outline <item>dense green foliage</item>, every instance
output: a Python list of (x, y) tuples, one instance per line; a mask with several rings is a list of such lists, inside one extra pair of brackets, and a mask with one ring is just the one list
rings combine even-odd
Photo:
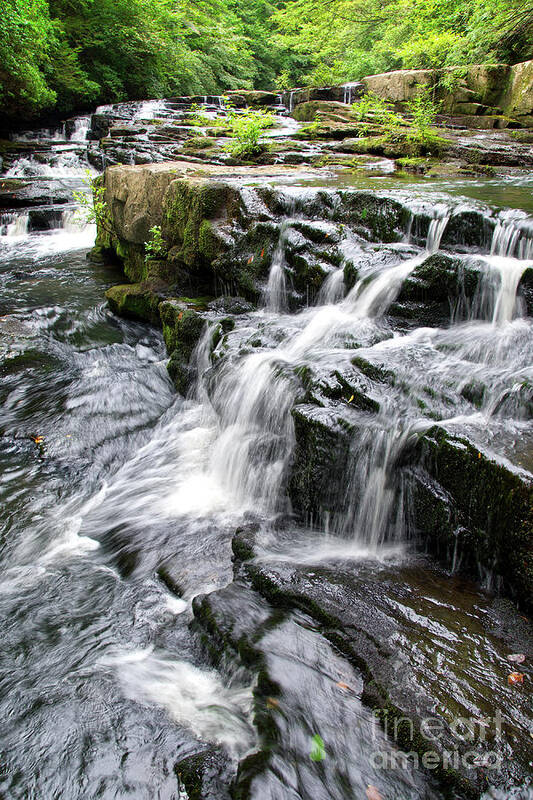
[(36, 0), (34, 0), (3, 0), (0, 18), (0, 100), (4, 121), (27, 118), (53, 110), (63, 114), (99, 103), (183, 94), (217, 94), (236, 88), (288, 88), (293, 85), (338, 83), (389, 69), (503, 61), (513, 63), (531, 57), (533, 38), (533, 0)]
[(228, 89), (251, 88), (257, 85), (272, 85), (281, 67), (280, 50), (270, 39), (272, 7), (267, 0), (117, 0), (4, 0), (0, 17), (0, 100), (5, 118), (22, 114), (27, 118), (52, 108), (64, 113), (96, 103), (187, 94), (218, 94)]
[(278, 44), (292, 49), (291, 83), (326, 85), (357, 79), (363, 76), (400, 68), (426, 68), (479, 63), (513, 63), (531, 58), (533, 49), (533, 0), (291, 0), (274, 17), (281, 33), (276, 39)]

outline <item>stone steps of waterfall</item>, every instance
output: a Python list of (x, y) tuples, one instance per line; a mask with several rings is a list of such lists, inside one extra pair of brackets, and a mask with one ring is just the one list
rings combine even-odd
[(127, 124), (123, 125), (118, 125), (111, 127), (108, 134), (111, 138), (126, 137), (133, 137), (146, 134), (149, 128), (146, 125)]
[(480, 129), (478, 130), (516, 129), (523, 128), (522, 124), (518, 121), (500, 114), (496, 114), (476, 116), (455, 114), (449, 115), (439, 115), (436, 119), (436, 124), (440, 127), (451, 129)]
[(39, 206), (55, 205), (71, 203), (73, 199), (73, 189), (68, 188), (68, 179), (63, 179), (59, 182), (56, 180), (36, 178), (38, 179), (1, 179), (0, 184), (0, 208), (5, 210)]
[(461, 115), (470, 115), (481, 116), (497, 112), (492, 111), (490, 107), (477, 102), (462, 102), (454, 104), (454, 111)]

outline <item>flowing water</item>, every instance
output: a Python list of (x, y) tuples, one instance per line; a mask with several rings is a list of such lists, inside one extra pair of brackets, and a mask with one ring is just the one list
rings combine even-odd
[[(451, 326), (393, 332), (386, 317), (405, 280), (439, 248), (458, 203), (446, 193), (434, 204), (424, 243), (405, 242), (387, 250), (361, 241), (354, 231), (344, 230), (341, 248), (347, 260), (367, 260), (354, 287), (345, 293), (343, 264), (327, 277), (314, 305), (289, 315), (286, 250), (297, 215), (289, 193), (261, 309), (248, 315), (227, 338), (227, 351), (215, 370), (211, 353), (214, 328), (208, 325), (194, 355), (199, 380), (187, 398), (177, 397), (168, 377), (162, 336), (153, 327), (113, 317), (104, 302), (104, 289), (123, 280), (114, 268), (91, 264), (84, 257), (94, 238), (93, 227), (81, 224), (72, 203), (61, 209), (52, 228), (31, 230), (31, 210), (5, 213), (0, 226), (1, 478), (2, 517), (0, 611), (3, 639), (0, 660), (0, 794), (7, 798), (161, 798), (179, 798), (174, 764), (215, 742), (236, 760), (258, 745), (251, 712), (254, 677), (236, 662), (212, 670), (190, 622), (192, 598), (227, 586), (232, 581), (231, 540), (236, 528), (252, 520), (264, 530), (267, 557), (318, 564), (401, 558), (406, 536), (402, 489), (396, 467), (412, 437), (435, 421), (453, 431), (466, 431), (481, 445), (520, 464), (515, 444), (532, 440), (518, 391), (532, 376), (533, 327), (516, 298), (521, 275), (533, 266), (529, 219), (525, 213), (501, 213), (486, 251), (464, 255), (476, 261), (487, 278), (477, 304)], [(274, 679), (292, 696), (293, 714), (283, 720), (283, 751), (255, 789), (256, 798), (361, 798), (367, 784), (380, 784), (384, 800), (443, 797), (425, 775), (415, 768), (383, 774), (368, 766), (372, 746), (390, 747), (367, 708), (330, 688), (333, 673), (357, 688), (362, 680), (303, 615), (292, 615), (260, 641)], [(302, 393), (298, 375), (304, 367), (323, 375), (348, 363), (354, 351), (344, 345), (351, 336), (360, 356), (394, 370), (400, 381), (381, 398), (380, 412), (354, 433), (344, 485), (345, 510), (294, 534), (280, 547), (272, 543), (272, 525), (283, 526), (290, 508), (284, 491), (295, 443), (292, 407)], [(45, 166), (25, 157), (12, 166), (7, 175), (79, 179), (88, 165), (82, 153), (59, 149)], [(346, 763), (327, 763), (318, 772), (308, 756), (308, 736), (317, 729), (336, 744)], [(473, 377), (484, 386), (483, 401), (474, 410), (461, 393)], [(400, 394), (399, 384), (425, 388), (433, 417), (421, 413), (416, 391)], [(139, 105), (135, 120), (159, 114), (160, 102)], [(75, 125), (70, 141), (85, 142), (89, 122), (84, 118)], [(253, 616), (265, 610), (253, 605), (236, 613)], [(260, 335), (262, 347), (242, 347)]]

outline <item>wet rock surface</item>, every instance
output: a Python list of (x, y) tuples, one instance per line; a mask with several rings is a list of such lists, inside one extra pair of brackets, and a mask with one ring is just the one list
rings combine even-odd
[[(354, 798), (374, 786), (384, 799), (528, 797), (528, 694), (533, 641), (526, 615), (533, 602), (531, 309), (533, 246), (527, 165), (532, 161), (528, 129), (513, 130), (500, 112), (492, 71), (480, 71), (456, 93), (457, 106), (438, 120), (437, 145), (422, 153), (405, 132), (393, 138), (378, 125), (364, 131), (350, 110), (365, 88), (360, 85), (294, 91), (282, 99), (269, 93), (236, 93), (233, 107), (274, 108), (277, 116), (257, 165), (229, 157), (226, 101), (220, 98), (184, 98), (114, 106), (3, 150), (1, 241), (7, 254), (0, 333), (8, 415), (5, 451), (31, 470), (30, 486), (45, 484), (43, 521), (22, 513), (30, 561), (41, 558), (42, 541), (61, 530), (51, 552), (84, 554), (61, 586), (75, 585), (90, 604), (80, 603), (83, 646), (103, 656), (78, 679), (77, 656), (64, 642), (69, 590), (50, 595), (61, 610), (48, 642), (34, 642), (48, 675), (50, 651), (76, 673), (74, 692), (92, 691), (103, 708), (115, 691), (117, 730), (131, 729), (119, 743), (100, 742), (95, 726), (115, 735), (103, 717), (88, 722), (86, 746), (70, 730), (75, 751), (92, 750), (96, 773), (104, 750), (126, 765), (97, 790), (174, 798), (177, 784), (191, 798)], [(90, 264), (69, 250), (80, 233), (75, 206), (87, 164), (101, 172), (106, 204)], [(22, 717), (10, 707), (10, 740), (25, 736), (36, 712), (25, 706)], [(0, 606), (9, 622), (26, 606), (17, 593)], [(125, 623), (118, 655), (107, 646), (116, 618)], [(7, 655), (20, 652), (18, 629), (8, 623)], [(42, 595), (24, 583), (28, 609), (41, 609)], [(75, 320), (76, 294), (90, 299), (81, 324)], [(140, 748), (145, 755), (142, 778), (129, 763)], [(191, 116), (192, 102), (200, 104), (209, 121)], [(67, 474), (82, 499), (68, 497)], [(27, 403), (37, 395), (38, 419)], [(56, 245), (66, 251), (52, 267)], [(55, 374), (68, 362), (68, 380)]]
[[(229, 651), (259, 675), (254, 704), (256, 723), (262, 738), (263, 759), (251, 757), (239, 767), (235, 796), (248, 797), (258, 791), (275, 792), (277, 763), (290, 747), (302, 747), (318, 729), (325, 748), (328, 795), (323, 794), (319, 783), (313, 783), (313, 768), (300, 769), (301, 757), (295, 752), (294, 784), (304, 796), (344, 797), (343, 769), (350, 771), (350, 785), (363, 793), (367, 785), (379, 785), (379, 775), (371, 769), (381, 759), (392, 764), (405, 751), (433, 763), (433, 776), (456, 797), (476, 797), (486, 788), (491, 760), (504, 764), (499, 776), (503, 786), (521, 780), (528, 770), (528, 739), (519, 721), (527, 718), (527, 698), (506, 686), (507, 654), (519, 645), (528, 650), (533, 646), (529, 624), (515, 625), (512, 608), (479, 594), (472, 585), (447, 577), (420, 560), (392, 566), (357, 560), (357, 569), (334, 555), (334, 542), (303, 540), (272, 534), (264, 540), (251, 530), (242, 530), (232, 540), (236, 559), (236, 582), (225, 589), (194, 601), (194, 615), (214, 654)], [(354, 727), (364, 731), (375, 757), (369, 760), (363, 744), (358, 759), (346, 750), (350, 745), (350, 716)], [(407, 785), (397, 787), (404, 797), (435, 796), (414, 769)], [(523, 758), (509, 762), (506, 754), (520, 742)], [(339, 717), (345, 719), (344, 738), (334, 726)], [(393, 746), (383, 739), (380, 725), (386, 729)], [(329, 565), (323, 561), (329, 544), (332, 548)], [(414, 636), (412, 624), (415, 617), (421, 627)], [(459, 592), (464, 602), (459, 609), (454, 600)], [(284, 721), (291, 716), (290, 740)], [(355, 779), (352, 770), (356, 763), (361, 771)], [(301, 740), (294, 733), (295, 716)], [(488, 663), (495, 667), (489, 677)]]

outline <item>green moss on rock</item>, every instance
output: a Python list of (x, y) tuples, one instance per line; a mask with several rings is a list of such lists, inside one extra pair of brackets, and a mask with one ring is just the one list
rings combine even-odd
[[(451, 501), (451, 512), (442, 510), (438, 519), (432, 518), (431, 503), (420, 499), (419, 489), (415, 489), (415, 514), (417, 525), (423, 536), (426, 529), (434, 535), (433, 544), (442, 556), (443, 544), (449, 552), (458, 550), (465, 566), (498, 576), (503, 580), (506, 589), (526, 608), (533, 609), (533, 484), (527, 476), (489, 458), (466, 439), (452, 437), (444, 429), (434, 427), (420, 439), (419, 450), (429, 474), (438, 484), (441, 499), (445, 505)], [(431, 546), (433, 536), (426, 539)]]
[(161, 297), (158, 291), (161, 287), (154, 283), (145, 282), (136, 284), (125, 284), (112, 287), (106, 291), (106, 297), (112, 311), (117, 315), (158, 324), (159, 320), (158, 306), (161, 301)]

